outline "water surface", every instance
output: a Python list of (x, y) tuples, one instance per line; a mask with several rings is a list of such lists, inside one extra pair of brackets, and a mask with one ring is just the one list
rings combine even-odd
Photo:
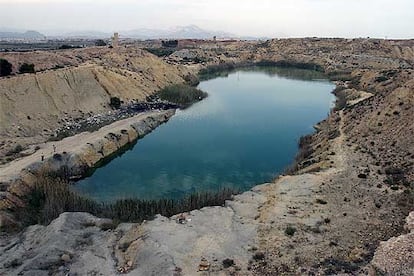
[(109, 201), (116, 199), (135, 196), (143, 199), (178, 198), (186, 194), (198, 191), (213, 191), (223, 187), (235, 187), (245, 191), (257, 184), (269, 181), (291, 163), (297, 151), (297, 142), (300, 136), (312, 132), (314, 124), (326, 117), (333, 100), (332, 90), (335, 86), (317, 72), (305, 70), (272, 68), (250, 68), (220, 75), (200, 83), (199, 88), (207, 92), (209, 97), (185, 110), (180, 110), (170, 120), (139, 141), (134, 147), (109, 163), (95, 171), (93, 175), (78, 182), (75, 187), (80, 192), (98, 200)]

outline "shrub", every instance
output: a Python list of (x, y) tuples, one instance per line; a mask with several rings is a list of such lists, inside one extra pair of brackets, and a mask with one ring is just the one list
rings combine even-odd
[(293, 236), (295, 234), (296, 230), (297, 229), (291, 226), (287, 226), (287, 228), (285, 230), (285, 234), (289, 236)]
[(6, 156), (11, 156), (19, 153), (24, 150), (23, 146), (22, 146), (19, 144), (18, 143), (15, 147), (6, 153)]
[(199, 78), (195, 75), (191, 74), (188, 74), (183, 77), (183, 78), (186, 82), (186, 84), (187, 84), (194, 87), (196, 86), (200, 83)]
[(112, 97), (111, 96), (109, 105), (114, 109), (119, 109), (121, 105), (121, 101), (119, 97)]
[(194, 87), (190, 86), (186, 84), (176, 84), (167, 87), (158, 92), (158, 97), (163, 100), (171, 102), (179, 105), (182, 107), (187, 107), (193, 103), (198, 101), (206, 97), (208, 94)]
[(19, 68), (19, 72), (22, 73), (35, 73), (35, 71), (34, 64), (23, 63)]
[(335, 105), (334, 110), (337, 111), (343, 109), (347, 106), (347, 102), (345, 90), (346, 88), (342, 86), (338, 86), (340, 87), (336, 87), (333, 93), (336, 97)]
[(388, 80), (389, 79), (385, 76), (379, 76), (375, 78), (375, 82), (383, 82)]
[(221, 64), (211, 65), (201, 69), (199, 72), (199, 74), (203, 80), (209, 78), (209, 75), (213, 75), (217, 73), (225, 71), (229, 71), (233, 70), (237, 67), (236, 64), (232, 63), (219, 63)]
[(175, 50), (174, 49), (166, 48), (145, 48), (143, 49), (159, 57), (163, 57), (171, 55)]
[(178, 46), (178, 40), (168, 40), (164, 41), (164, 39), (162, 42), (162, 46), (165, 47), (170, 47), (174, 48)]
[(234, 265), (235, 265), (234, 260), (232, 259), (226, 258), (228, 259), (224, 259), (222, 262), (224, 268), (228, 268)]
[(11, 74), (12, 70), (12, 64), (7, 61), (6, 59), (1, 59), (0, 57), (0, 76), (7, 76)]
[(99, 39), (95, 41), (95, 46), (105, 46), (108, 44), (104, 41), (105, 40)]
[(264, 260), (265, 258), (265, 254), (262, 252), (256, 252), (253, 256), (253, 260), (257, 261)]
[(60, 46), (57, 48), (63, 50), (68, 49), (74, 49), (81, 48), (81, 46), (77, 46), (73, 45), (64, 44)]
[(358, 178), (365, 179), (367, 178), (367, 175), (364, 173), (359, 173), (358, 176)]
[(288, 174), (292, 174), (306, 165), (309, 165), (313, 163), (311, 162), (307, 162), (301, 165), (301, 161), (302, 162), (311, 157), (314, 152), (314, 150), (312, 146), (313, 139), (311, 134), (300, 137), (298, 144), (299, 148), (299, 151), (295, 157), (295, 159), (291, 166), (286, 169), (285, 169), (284, 173)]
[(327, 204), (327, 201), (326, 201), (322, 199), (318, 198), (317, 200), (316, 198), (316, 203), (324, 205)]
[(275, 61), (263, 60), (256, 63), (257, 66), (272, 66), (284, 68), (292, 68), (305, 69), (317, 71), (322, 72), (324, 72), (323, 66), (313, 63), (298, 62), (287, 60)]

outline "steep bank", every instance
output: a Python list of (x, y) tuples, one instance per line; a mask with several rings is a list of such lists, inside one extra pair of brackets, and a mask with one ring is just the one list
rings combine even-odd
[(106, 114), (111, 111), (110, 98), (117, 97), (125, 103), (145, 101), (146, 97), (169, 85), (183, 82), (188, 71), (185, 67), (169, 65), (156, 57), (138, 48), (122, 48), (118, 49), (96, 48), (89, 48), (79, 50), (29, 53), (2, 53), (0, 57), (8, 59), (12, 62), (14, 69), (23, 62), (34, 63), (36, 69), (44, 70), (35, 74), (26, 74), (0, 78), (0, 148), (0, 161), (4, 163), (34, 151), (35, 144), (56, 138), (56, 130), (67, 125), (97, 114)]
[(66, 177), (70, 178), (83, 176), (88, 169), (92, 168), (124, 147), (142, 137), (167, 120), (175, 113), (175, 109), (166, 111), (156, 111), (143, 113), (127, 119), (121, 120), (106, 126), (94, 132), (84, 132), (75, 136), (69, 137), (57, 142), (49, 142), (39, 145), (39, 150), (28, 157), (11, 162), (2, 168), (0, 177), (0, 181), (5, 189), (1, 194), (0, 209), (2, 213), (0, 217), (0, 227), (6, 227), (19, 222), (13, 222), (12, 217), (13, 210), (25, 204), (23, 199), (33, 186), (34, 180), (41, 172), (55, 173), (59, 174), (64, 173)]

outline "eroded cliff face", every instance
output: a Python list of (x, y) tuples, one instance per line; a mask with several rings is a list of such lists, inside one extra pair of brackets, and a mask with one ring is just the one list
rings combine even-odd
[[(64, 127), (66, 122), (73, 122), (96, 114), (109, 113), (112, 109), (109, 104), (111, 97), (118, 97), (125, 103), (145, 101), (146, 96), (151, 95), (162, 88), (171, 84), (184, 82), (183, 77), (188, 74), (189, 70), (181, 66), (173, 66), (142, 50), (133, 48), (121, 48), (116, 50), (96, 48), (75, 51), (37, 52), (32, 54), (22, 53), (8, 53), (0, 56), (11, 61), (14, 67), (23, 62), (33, 62), (37, 69), (45, 70), (34, 74), (18, 75), (0, 79), (0, 155), (3, 162), (10, 161), (13, 157), (4, 156), (18, 145), (24, 149), (28, 145), (43, 142), (53, 137), (56, 129)], [(52, 69), (55, 65), (61, 65), (66, 68)]]
[(36, 152), (22, 160), (17, 160), (10, 163), (2, 169), (0, 180), (5, 190), (1, 192), (0, 205), (0, 210), (2, 213), (0, 216), (0, 227), (6, 228), (19, 223), (13, 220), (12, 212), (18, 208), (25, 205), (24, 198), (32, 189), (37, 177), (43, 173), (55, 173), (59, 175), (63, 175), (68, 178), (76, 178), (84, 176), (86, 171), (94, 167), (100, 162), (144, 136), (161, 124), (167, 121), (175, 113), (175, 109), (165, 111), (156, 111), (144, 113), (124, 120), (119, 121), (104, 127), (92, 133), (84, 133), (66, 138), (59, 142), (51, 142), (41, 145), (41, 148)]

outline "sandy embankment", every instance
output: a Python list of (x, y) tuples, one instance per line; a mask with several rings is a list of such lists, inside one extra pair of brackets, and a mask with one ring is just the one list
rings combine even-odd
[(84, 132), (57, 142), (48, 142), (39, 145), (40, 149), (28, 156), (11, 162), (5, 165), (0, 168), (0, 183), (4, 186), (8, 187), (6, 191), (2, 193), (0, 203), (0, 210), (14, 205), (15, 201), (27, 191), (26, 186), (31, 186), (34, 175), (32, 173), (46, 168), (49, 171), (57, 171), (64, 167), (68, 169), (70, 175), (75, 177), (83, 174), (87, 168), (93, 167), (100, 161), (113, 154), (126, 145), (147, 134), (161, 124), (167, 121), (171, 116), (175, 114), (175, 110), (168, 110), (164, 111), (154, 111), (142, 113), (133, 117), (115, 122), (100, 129), (94, 132)]

